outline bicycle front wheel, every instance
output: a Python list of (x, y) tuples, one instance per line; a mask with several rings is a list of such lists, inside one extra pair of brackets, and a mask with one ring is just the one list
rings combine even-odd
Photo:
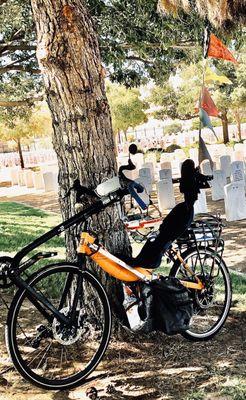
[[(184, 260), (204, 284), (204, 290), (199, 290), (189, 289), (191, 298), (193, 299), (193, 309), (194, 313), (188, 330), (181, 334), (188, 339), (194, 341), (203, 341), (208, 340), (218, 333), (223, 326), (229, 313), (232, 293), (231, 288), (231, 281), (229, 272), (223, 260), (211, 249), (200, 248), (198, 253), (196, 249), (189, 249), (181, 256)], [(170, 272), (170, 275), (186, 281), (189, 278), (187, 271), (177, 259)]]
[[(108, 298), (100, 282), (88, 271), (81, 271), (74, 263), (48, 265), (29, 278), (28, 285), (43, 296), (58, 310), (65, 316), (70, 317), (76, 288), (80, 286), (78, 303), (75, 311), (76, 325), (69, 326), (61, 322), (49, 311), (46, 317), (39, 306), (33, 304), (25, 290), (19, 289), (12, 302), (8, 317), (7, 328), (7, 344), (13, 363), (22, 376), (38, 386), (47, 389), (67, 389), (80, 385), (84, 380), (97, 366), (106, 350), (109, 341), (111, 328), (111, 313)], [(76, 283), (80, 281), (80, 285)]]

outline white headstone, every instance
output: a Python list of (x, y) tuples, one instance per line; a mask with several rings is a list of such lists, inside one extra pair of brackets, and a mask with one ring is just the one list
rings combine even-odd
[(167, 162), (161, 162), (160, 166), (162, 170), (163, 169), (171, 169), (172, 167), (171, 162), (169, 161), (165, 161)]
[(220, 169), (225, 172), (226, 178), (230, 177), (231, 173), (231, 159), (230, 155), (224, 155), (220, 157)]
[(159, 176), (160, 180), (166, 179), (170, 179), (168, 180), (172, 181), (172, 170), (170, 169), (161, 169), (159, 172)]
[(238, 150), (234, 151), (234, 160), (237, 161), (243, 161), (244, 159), (244, 151), (242, 150)]
[(21, 186), (25, 186), (24, 169), (23, 171), (22, 169), (18, 171), (18, 185)]
[(127, 165), (128, 163), (129, 156), (124, 156), (120, 155), (122, 156), (118, 156), (117, 161), (118, 161), (118, 165), (120, 166), (123, 165)]
[(217, 170), (213, 172), (213, 179), (211, 183), (212, 187), (212, 200), (215, 201), (222, 199), (224, 199), (224, 187), (227, 183), (226, 176), (223, 170)]
[(171, 157), (170, 153), (162, 153), (160, 159), (161, 164), (163, 162), (167, 162), (171, 161), (172, 157)]
[(181, 149), (176, 149), (174, 152), (176, 160), (180, 161), (184, 161), (187, 158), (185, 152)]
[(43, 175), (42, 172), (34, 172), (34, 177), (33, 175), (34, 181), (34, 186), (36, 190), (40, 190), (45, 188), (44, 183)]
[(189, 151), (190, 158), (194, 161), (197, 166), (198, 163), (198, 149), (196, 148), (191, 148)]
[(134, 155), (131, 155), (131, 160), (132, 158), (133, 163), (136, 167), (136, 169), (140, 169), (142, 166), (144, 162), (144, 155), (142, 153), (138, 153)]
[(18, 183), (18, 174), (19, 168), (11, 168), (11, 171), (10, 171), (12, 186), (19, 184)]
[(27, 171), (24, 171), (24, 175), (25, 183), (28, 189), (29, 188), (33, 188), (34, 186), (33, 171), (29, 170), (25, 170)]
[(236, 143), (234, 146), (234, 151), (240, 151), (240, 150), (244, 151), (244, 144), (242, 143)]
[(148, 163), (144, 163), (142, 166), (142, 169), (146, 168), (150, 169), (151, 173), (151, 178), (153, 183), (154, 182), (155, 174), (155, 170), (154, 166), (152, 162), (146, 162)]
[(172, 181), (169, 180), (171, 179), (163, 179), (157, 183), (157, 189), (158, 203), (160, 211), (163, 212), (164, 210), (173, 208), (175, 205), (175, 200), (173, 186)]
[(156, 154), (154, 153), (149, 153), (146, 157), (145, 162), (147, 163), (151, 162), (149, 163), (153, 163), (154, 167), (156, 163)]
[(194, 213), (196, 214), (203, 213), (207, 213), (207, 206), (206, 195), (206, 191), (202, 189), (198, 195), (198, 200), (195, 202), (194, 207)]
[(231, 163), (231, 167), (232, 179), (233, 182), (243, 182), (245, 185), (245, 177), (244, 166), (244, 162), (242, 161), (235, 161)]
[(53, 172), (54, 187), (54, 191), (58, 192), (58, 172)]
[[(201, 170), (202, 174), (207, 175), (213, 175), (212, 169), (211, 168), (210, 161), (208, 160), (204, 160), (203, 162), (202, 160), (201, 166)], [(215, 165), (214, 163), (214, 167), (215, 169)]]
[(172, 166), (172, 175), (175, 177), (180, 177), (180, 164), (183, 164), (178, 161), (174, 160), (174, 162), (173, 160), (171, 164)]
[(57, 185), (55, 181), (55, 177), (53, 172), (46, 172), (44, 173), (43, 174), (44, 184), (45, 188), (45, 192), (54, 191), (56, 191)]
[(152, 190), (152, 181), (151, 170), (148, 168), (141, 168), (139, 171), (139, 178), (143, 184), (149, 194)]
[(226, 217), (227, 221), (234, 221), (241, 220), (246, 218), (246, 202), (244, 184), (243, 182), (233, 182), (233, 183), (226, 185), (224, 189), (225, 191), (225, 209)]

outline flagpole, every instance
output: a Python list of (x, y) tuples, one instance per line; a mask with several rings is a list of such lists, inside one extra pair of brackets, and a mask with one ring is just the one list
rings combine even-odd
[[(207, 46), (206, 40), (208, 40), (208, 35), (209, 35), (208, 31), (208, 27), (207, 25), (204, 29), (203, 48), (203, 56), (202, 75), (202, 82), (199, 99), (199, 113), (202, 105), (202, 96), (205, 84), (205, 79), (206, 61), (206, 52), (207, 54), (206, 48), (206, 44)], [(199, 118), (199, 150), (200, 150), (201, 146), (200, 145), (201, 141), (202, 123), (200, 116)], [(198, 158), (199, 166), (202, 162), (201, 151), (199, 151), (199, 156)]]
[(211, 169), (212, 172), (213, 170), (213, 162), (201, 134), (202, 132), (202, 119), (200, 113), (201, 113), (202, 105), (202, 99), (205, 86), (205, 76), (206, 72), (207, 56), (209, 44), (210, 37), (208, 24), (207, 24), (204, 29), (203, 48), (203, 52), (202, 79), (201, 90), (199, 100), (199, 152), (198, 156), (199, 166), (204, 159), (208, 159), (210, 163)]

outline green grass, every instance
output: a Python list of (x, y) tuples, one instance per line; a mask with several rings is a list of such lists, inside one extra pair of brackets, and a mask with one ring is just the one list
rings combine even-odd
[[(53, 213), (49, 213), (39, 209), (16, 203), (0, 203), (0, 250), (1, 254), (13, 255), (22, 248), (61, 222), (61, 217)], [(60, 237), (55, 237), (38, 248), (37, 251), (56, 251), (64, 256), (64, 238)]]
[(233, 379), (232, 379), (228, 382), (229, 384), (225, 386), (221, 389), (221, 394), (227, 398), (231, 400), (245, 400), (246, 398), (246, 386), (245, 379), (235, 378)]
[(186, 400), (204, 400), (204, 391), (202, 390), (198, 390), (200, 391), (196, 391), (189, 394), (185, 399)]
[(231, 275), (233, 293), (239, 295), (245, 295), (246, 293), (246, 275), (240, 274), (240, 275), (230, 271), (230, 277)]

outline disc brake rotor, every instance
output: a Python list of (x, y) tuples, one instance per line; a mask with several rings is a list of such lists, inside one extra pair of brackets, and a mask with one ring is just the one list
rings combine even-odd
[[(55, 318), (54, 319), (52, 325), (52, 330), (54, 339), (55, 339), (61, 344), (65, 345), (69, 345), (73, 344), (80, 339), (85, 330), (79, 323), (77, 327), (73, 326), (72, 327), (64, 325)], [(64, 315), (64, 316), (68, 316), (70, 311), (68, 307), (65, 307), (62, 309), (58, 311)], [(82, 310), (79, 310), (78, 321), (80, 322), (82, 318), (83, 312)]]

